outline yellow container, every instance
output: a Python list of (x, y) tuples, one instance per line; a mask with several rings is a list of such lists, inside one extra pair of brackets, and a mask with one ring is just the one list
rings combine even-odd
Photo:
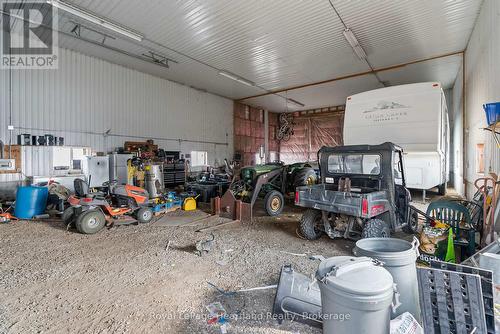
[(197, 207), (195, 198), (191, 197), (189, 197), (184, 200), (182, 207), (183, 210), (188, 211), (196, 210)]

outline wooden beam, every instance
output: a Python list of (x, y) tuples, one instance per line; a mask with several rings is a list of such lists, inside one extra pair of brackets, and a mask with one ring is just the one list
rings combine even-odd
[(356, 77), (375, 73), (379, 72), (392, 70), (419, 63), (433, 60), (447, 57), (459, 55), (463, 54), (463, 51), (459, 51), (436, 56), (430, 57), (409, 62), (371, 70), (348, 75), (338, 77), (330, 79), (317, 82), (300, 85), (271, 91), (264, 93), (246, 97), (234, 100), (238, 102), (242, 102), (245, 100), (274, 94), (281, 93), (287, 91), (299, 89), (333, 82), (352, 78)]

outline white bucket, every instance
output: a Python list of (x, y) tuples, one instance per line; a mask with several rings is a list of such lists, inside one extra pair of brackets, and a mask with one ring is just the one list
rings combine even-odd
[(399, 297), (400, 305), (391, 315), (393, 319), (406, 312), (411, 313), (418, 322), (421, 323), (421, 313), (419, 303), (419, 298), (416, 265), (416, 260), (418, 256), (418, 248), (419, 244), (416, 238), (413, 243), (404, 240), (393, 238), (365, 238), (356, 242), (356, 246), (352, 252), (357, 256), (370, 257), (382, 262), (383, 266), (391, 273), (395, 284), (400, 295)]
[(390, 326), (391, 307), (394, 291), (393, 279), (388, 271), (375, 263), (372, 259), (365, 257), (358, 258), (347, 256), (338, 256), (322, 261), (316, 273), (321, 293), (323, 325), (323, 334), (389, 334)]

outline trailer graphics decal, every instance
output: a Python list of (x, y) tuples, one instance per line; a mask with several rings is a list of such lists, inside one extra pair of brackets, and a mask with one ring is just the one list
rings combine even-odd
[(379, 101), (377, 105), (362, 112), (365, 114), (364, 118), (368, 120), (372, 120), (374, 122), (381, 122), (396, 121), (403, 117), (407, 116), (407, 111), (400, 109), (408, 109), (412, 107), (395, 102), (383, 101)]

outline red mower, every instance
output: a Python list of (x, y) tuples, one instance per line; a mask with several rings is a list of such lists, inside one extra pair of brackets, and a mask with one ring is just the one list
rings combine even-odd
[(70, 206), (63, 212), (62, 219), (68, 226), (73, 224), (80, 233), (87, 234), (92, 234), (96, 233), (106, 226), (112, 226), (116, 224), (147, 223), (151, 221), (153, 217), (153, 211), (150, 205), (148, 192), (142, 188), (129, 185), (117, 185), (117, 181), (106, 182), (102, 185), (108, 192), (90, 192), (88, 184), (79, 178), (74, 181), (75, 195), (68, 198)]

